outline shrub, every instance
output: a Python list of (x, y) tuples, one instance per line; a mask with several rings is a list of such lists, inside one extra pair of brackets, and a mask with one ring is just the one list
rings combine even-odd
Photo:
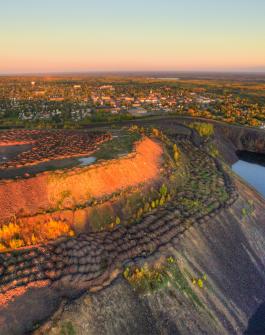
[[(166, 259), (163, 263), (156, 266), (149, 266), (146, 262), (143, 267), (131, 267), (133, 268), (126, 267), (123, 273), (124, 277), (136, 291), (143, 294), (147, 293), (151, 293), (164, 288), (168, 286), (171, 286), (184, 293), (186, 297), (190, 298), (194, 305), (199, 307), (203, 307), (202, 303), (190, 285), (190, 279), (192, 278), (189, 274), (187, 277), (187, 272), (185, 269), (181, 270), (176, 259), (171, 256), (166, 258)], [(196, 279), (192, 279), (192, 283), (198, 285), (198, 287), (202, 288), (207, 279), (205, 274), (201, 277)]]
[(160, 199), (159, 204), (161, 206), (163, 206), (165, 203), (165, 198), (163, 195)]
[(9, 240), (13, 238), (15, 236), (19, 234), (19, 226), (15, 223), (9, 223), (11, 224), (3, 225), (3, 226), (0, 230), (0, 240)]
[(162, 196), (166, 196), (168, 191), (167, 186), (164, 184), (163, 184), (160, 189), (160, 195)]
[(169, 278), (163, 267), (151, 268), (145, 263), (143, 267), (137, 267), (133, 269), (126, 268), (123, 274), (125, 278), (133, 287), (135, 289), (141, 293), (153, 292), (165, 286), (169, 282)]
[(176, 163), (179, 159), (179, 155), (180, 157), (179, 152), (175, 151), (174, 154), (174, 159)]
[(215, 158), (219, 156), (219, 152), (217, 148), (212, 144), (211, 144), (209, 148), (209, 152), (211, 156)]
[(213, 125), (209, 123), (199, 122), (194, 122), (190, 124), (190, 127), (194, 129), (198, 132), (200, 136), (205, 137), (209, 137), (214, 134), (214, 129)]
[(16, 249), (21, 247), (25, 245), (23, 240), (19, 239), (11, 239), (9, 242), (10, 248), (12, 249)]
[(152, 128), (152, 132), (154, 136), (159, 137), (160, 133), (158, 129), (154, 128)]
[(180, 156), (180, 152), (176, 144), (174, 144), (173, 147), (173, 153), (175, 162), (177, 162), (179, 160)]
[(68, 321), (64, 323), (63, 322), (63, 326), (62, 324), (60, 335), (75, 335), (76, 333), (76, 332), (72, 323), (70, 322), (72, 321)]
[(0, 243), (0, 252), (2, 252), (6, 250), (6, 246), (4, 244)]
[(150, 210), (150, 206), (149, 203), (145, 203), (144, 208), (144, 212), (148, 212)]
[(138, 132), (139, 131), (139, 127), (136, 125), (132, 125), (129, 129), (129, 131), (134, 132)]
[(197, 287), (202, 288), (204, 287), (204, 283), (207, 281), (207, 277), (205, 273), (202, 277), (197, 278), (193, 278), (192, 281), (193, 284), (199, 286)]
[(116, 225), (119, 225), (121, 222), (120, 218), (117, 216), (115, 222)]
[(57, 239), (62, 236), (73, 236), (74, 233), (67, 222), (50, 219), (49, 221), (45, 222), (39, 222), (30, 224), (18, 221), (12, 222), (3, 226), (0, 230), (0, 251), (4, 251), (10, 249), (14, 249), (19, 248), (25, 246), (33, 245), (41, 243), (45, 243), (51, 240)]
[(62, 221), (56, 221), (51, 219), (51, 220), (44, 224), (43, 223), (43, 227), (40, 232), (43, 239), (44, 238), (46, 240), (50, 240), (55, 239), (63, 235), (73, 236), (74, 234), (72, 230), (70, 228), (68, 224)]
[(137, 217), (138, 219), (142, 216), (144, 211), (143, 210), (142, 208), (139, 208), (137, 212)]

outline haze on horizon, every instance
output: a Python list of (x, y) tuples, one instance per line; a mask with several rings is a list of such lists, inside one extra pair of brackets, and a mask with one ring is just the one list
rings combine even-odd
[(264, 0), (141, 0), (48, 0), (44, 1), (28, 0), (10, 0), (2, 2), (0, 16), (0, 40), (1, 44), (0, 61), (0, 74), (55, 72), (98, 71), (265, 71), (265, 22), (264, 18), (265, 8)]

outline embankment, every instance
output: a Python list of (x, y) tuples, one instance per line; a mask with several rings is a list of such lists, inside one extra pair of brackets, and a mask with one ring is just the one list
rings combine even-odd
[(187, 123), (196, 122), (203, 122), (210, 123), (214, 125), (215, 133), (215, 138), (218, 144), (218, 148), (227, 162), (231, 164), (235, 163), (238, 159), (236, 152), (239, 151), (244, 151), (256, 153), (261, 154), (265, 154), (265, 130), (243, 126), (228, 124), (221, 122), (213, 120), (193, 117), (177, 117), (176, 120)]
[(49, 172), (42, 173), (34, 177), (15, 180), (4, 180), (0, 182), (0, 211), (1, 213), (0, 224), (11, 219), (14, 216), (18, 217), (23, 216), (31, 216), (42, 212), (59, 209), (66, 209), (73, 208), (77, 205), (85, 204), (90, 199), (100, 197), (104, 195), (108, 195), (121, 189), (151, 180), (159, 174), (161, 157), (163, 151), (161, 146), (149, 138), (145, 138), (136, 144), (135, 151), (126, 157), (97, 164), (88, 167), (80, 168), (76, 168), (72, 170)]
[[(162, 256), (174, 256), (183, 274), (187, 271), (196, 278), (205, 274), (207, 278), (206, 282), (202, 288), (189, 282), (190, 287), (199, 299), (202, 305), (198, 307), (187, 293), (187, 289), (181, 284), (177, 288), (170, 286), (152, 294), (144, 295), (139, 295), (122, 277), (112, 285), (96, 294), (87, 293), (77, 300), (68, 305), (51, 321), (46, 324), (37, 334), (58, 335), (68, 323), (78, 335), (133, 334), (174, 334), (178, 335), (197, 334), (210, 335), (214, 334), (223, 335), (243, 334), (247, 329), (251, 330), (249, 323), (258, 308), (265, 300), (265, 239), (265, 228), (264, 221), (265, 201), (238, 179), (237, 184), (240, 196), (231, 208), (223, 210), (214, 218), (202, 224), (196, 224), (170, 246), (161, 248), (154, 260)], [(253, 200), (255, 204), (254, 213), (244, 218), (241, 210), (246, 207), (249, 199)]]
[(237, 162), (238, 158), (236, 154), (237, 151), (243, 151), (261, 154), (265, 154), (265, 131), (263, 130), (245, 127), (236, 126), (230, 125), (226, 125), (219, 123), (214, 124), (215, 130), (215, 135), (217, 140), (219, 144), (219, 148), (226, 160), (232, 163)]

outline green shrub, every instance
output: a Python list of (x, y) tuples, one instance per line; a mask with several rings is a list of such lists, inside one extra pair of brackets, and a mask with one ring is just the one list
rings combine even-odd
[(76, 335), (76, 332), (71, 322), (72, 321), (66, 321), (68, 322), (64, 322), (61, 328), (60, 335)]
[(160, 189), (160, 195), (162, 196), (166, 196), (168, 192), (167, 186), (164, 184), (163, 184)]
[(194, 122), (189, 125), (189, 126), (197, 131), (201, 137), (209, 137), (214, 134), (214, 129), (213, 125), (209, 123), (199, 122)]

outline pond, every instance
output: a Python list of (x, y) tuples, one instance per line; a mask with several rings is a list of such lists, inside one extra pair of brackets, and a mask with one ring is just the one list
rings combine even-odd
[(97, 160), (97, 158), (92, 156), (88, 156), (90, 157), (83, 157), (78, 159), (79, 162), (81, 166), (84, 166), (92, 164)]
[(244, 179), (251, 185), (261, 194), (265, 197), (265, 155), (256, 154), (243, 152), (238, 152), (238, 157), (240, 158), (232, 167), (233, 171), (237, 173), (241, 177)]
[[(30, 166), (30, 165), (24, 167), (0, 169), (0, 179), (6, 179), (24, 176), (27, 174), (33, 175), (39, 173), (50, 170), (64, 169), (68, 169), (72, 168), (76, 166), (86, 166), (92, 164), (96, 162), (97, 158), (92, 156), (87, 156), (83, 157), (73, 157), (61, 159), (56, 159), (48, 161), (38, 163)], [(14, 159), (18, 155), (24, 151), (30, 150), (32, 146), (31, 144), (24, 144), (26, 145), (4, 146), (0, 146), (0, 165), (8, 161)]]

